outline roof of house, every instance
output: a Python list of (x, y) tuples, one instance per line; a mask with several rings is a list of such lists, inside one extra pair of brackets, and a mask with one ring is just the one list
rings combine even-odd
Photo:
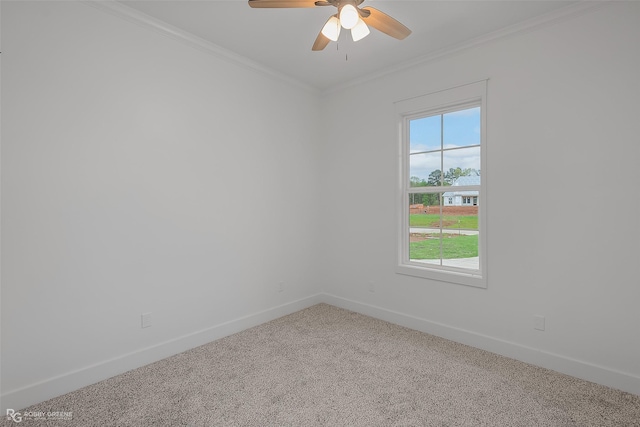
[[(452, 187), (459, 186), (473, 186), (481, 184), (481, 179), (480, 175), (468, 175), (466, 176), (460, 176), (452, 185)], [(450, 197), (458, 195), (465, 196), (477, 196), (479, 192), (476, 190), (472, 190), (468, 191), (448, 191), (443, 194), (444, 197)]]
[(467, 176), (461, 176), (458, 178), (456, 180), (452, 185), (453, 186), (461, 186), (476, 185), (480, 185), (481, 181), (480, 182), (481, 177), (478, 175), (469, 175)]

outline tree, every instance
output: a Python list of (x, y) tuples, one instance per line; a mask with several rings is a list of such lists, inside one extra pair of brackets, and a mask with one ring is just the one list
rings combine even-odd
[(423, 204), (426, 206), (436, 206), (440, 204), (440, 193), (428, 193), (423, 195)]
[(460, 166), (456, 168), (450, 168), (444, 175), (445, 185), (452, 185), (458, 178), (462, 176), (479, 175), (479, 171), (472, 168), (461, 169)]
[(440, 170), (435, 170), (430, 173), (427, 183), (430, 186), (442, 186), (441, 177), (442, 174)]
[(411, 176), (413, 177), (410, 177), (410, 187), (420, 187), (427, 186), (427, 182), (425, 180), (415, 176)]
[[(410, 176), (410, 187), (422, 187), (427, 186), (427, 182), (425, 180), (415, 176)], [(423, 203), (424, 195), (422, 194), (410, 193), (410, 203), (411, 205)]]
[(451, 168), (445, 173), (444, 178), (445, 182), (449, 184), (453, 184), (459, 177), (463, 175), (463, 170), (459, 167), (455, 168)]

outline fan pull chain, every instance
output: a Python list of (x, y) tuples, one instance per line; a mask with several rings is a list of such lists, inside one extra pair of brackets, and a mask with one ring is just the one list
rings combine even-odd
[[(339, 42), (336, 42), (336, 51), (339, 51)], [(348, 53), (345, 53), (345, 61), (348, 61)]]

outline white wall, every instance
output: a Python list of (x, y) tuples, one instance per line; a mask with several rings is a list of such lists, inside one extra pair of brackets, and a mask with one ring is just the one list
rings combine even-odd
[[(627, 2), (606, 6), (588, 13), (382, 77), (325, 96), (322, 116), (326, 125), (322, 157), (322, 284), (330, 302), (640, 394), (639, 276), (640, 248), (638, 169), (640, 162), (639, 126), (640, 72), (640, 2)], [(487, 167), (482, 174), (488, 185), (488, 289), (479, 289), (394, 274), (396, 258), (396, 195), (398, 168), (398, 135), (392, 102), (489, 77)], [(533, 315), (546, 316), (546, 332), (533, 330)], [(369, 292), (368, 282), (373, 281), (375, 292)]]
[[(2, 2), (2, 381), (3, 407), (18, 408), (72, 389), (313, 303), (309, 298), (317, 291), (314, 266), (316, 210), (303, 208), (317, 203), (317, 94), (215, 56), (79, 2)], [(141, 330), (140, 315), (151, 311), (154, 326)], [(281, 280), (285, 291), (277, 292)]]

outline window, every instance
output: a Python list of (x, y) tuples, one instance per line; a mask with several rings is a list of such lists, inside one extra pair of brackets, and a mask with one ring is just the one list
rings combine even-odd
[(396, 109), (399, 115), (401, 155), (398, 207), (399, 226), (398, 245), (398, 273), (473, 286), (486, 287), (486, 205), (485, 201), (486, 125), (486, 80), (397, 102)]

